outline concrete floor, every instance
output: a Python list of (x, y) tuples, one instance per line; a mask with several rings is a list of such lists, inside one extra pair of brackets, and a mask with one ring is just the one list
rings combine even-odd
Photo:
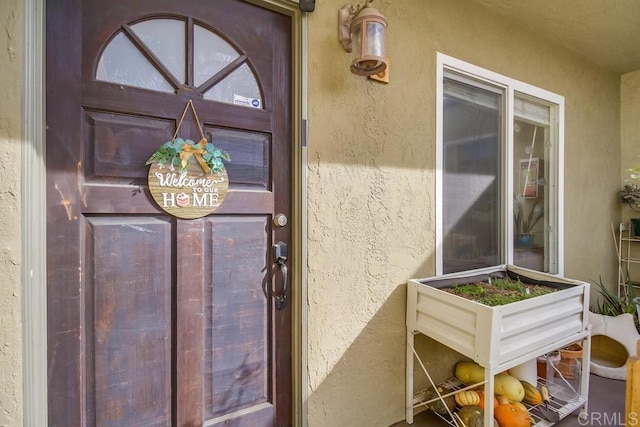
[[(591, 374), (589, 388), (588, 411), (587, 420), (578, 419), (578, 410), (556, 423), (555, 426), (564, 427), (605, 426), (610, 427), (625, 426), (625, 403), (626, 381), (608, 379)], [(414, 417), (414, 424), (409, 424), (403, 421), (392, 425), (391, 427), (447, 427), (450, 425), (429, 411), (424, 411)]]

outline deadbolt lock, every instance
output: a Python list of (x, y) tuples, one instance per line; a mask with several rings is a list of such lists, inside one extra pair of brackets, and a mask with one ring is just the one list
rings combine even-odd
[(279, 227), (284, 227), (288, 222), (286, 215), (280, 213), (276, 215), (275, 216), (273, 219), (274, 224)]

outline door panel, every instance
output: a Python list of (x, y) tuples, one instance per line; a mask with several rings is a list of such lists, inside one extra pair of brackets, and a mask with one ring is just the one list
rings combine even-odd
[[(95, 409), (96, 425), (104, 426), (141, 425), (169, 425), (171, 418), (171, 288), (172, 279), (171, 223), (158, 218), (88, 217), (87, 222), (87, 259), (92, 262), (86, 266), (87, 280), (87, 314), (93, 317), (93, 338), (88, 344), (87, 355), (93, 355), (93, 360), (87, 358), (87, 373), (94, 373), (93, 390), (88, 389), (88, 404)], [(148, 258), (150, 252), (154, 257)]]
[(136, 179), (143, 184), (148, 172), (143, 168), (131, 168), (132, 164), (142, 164), (146, 163), (145, 153), (155, 151), (158, 145), (157, 141), (170, 140), (174, 130), (175, 122), (170, 120), (160, 120), (149, 117), (139, 116), (131, 116), (95, 111), (87, 111), (85, 117), (85, 125), (84, 134), (86, 139), (84, 144), (86, 152), (84, 170), (85, 183), (104, 183), (113, 179), (126, 184), (131, 183), (132, 179)]
[(269, 173), (270, 161), (271, 143), (267, 134), (223, 129), (211, 129), (214, 145), (228, 152), (234, 160), (232, 164), (228, 164), (226, 169), (230, 180), (235, 188), (269, 191), (271, 183)]
[(223, 254), (211, 260), (212, 280), (210, 286), (205, 287), (205, 312), (208, 319), (205, 334), (205, 348), (212, 350), (206, 354), (205, 382), (205, 414), (211, 418), (270, 401), (269, 379), (272, 362), (269, 352), (269, 307), (264, 296), (270, 292), (267, 273), (268, 242), (263, 231), (268, 227), (267, 217), (256, 217), (218, 217), (207, 220), (205, 225), (211, 234), (211, 254)]
[[(100, 2), (96, 0), (54, 0), (47, 3), (47, 150), (49, 349), (49, 420), (51, 426), (196, 426), (221, 424), (243, 426), (291, 426), (291, 308), (275, 309), (272, 289), (281, 287), (271, 249), (274, 241), (290, 241), (290, 226), (274, 229), (272, 219), (276, 212), (291, 218), (290, 72), (291, 30), (290, 18), (239, 0), (206, 1), (150, 0)], [(147, 160), (158, 147), (173, 137), (187, 102), (192, 101), (203, 129), (215, 145), (229, 152), (229, 191), (222, 206), (208, 217), (195, 220), (174, 219), (158, 208), (146, 188)], [(214, 32), (240, 53), (233, 66), (243, 63), (252, 71), (262, 94), (259, 109), (208, 100), (203, 93), (234, 72), (226, 67), (199, 87), (194, 86), (193, 34), (195, 26)], [(134, 43), (174, 90), (165, 92), (98, 80), (96, 69), (105, 47), (116, 34), (133, 34)], [(184, 74), (173, 57), (169, 66), (162, 65), (165, 54), (143, 44), (153, 35), (135, 32), (157, 17), (185, 23)], [(188, 111), (178, 136), (197, 140), (201, 134), (194, 116)]]

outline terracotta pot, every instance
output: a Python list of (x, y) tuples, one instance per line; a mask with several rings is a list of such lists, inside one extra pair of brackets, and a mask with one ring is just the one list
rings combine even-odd
[(581, 359), (583, 354), (583, 348), (581, 344), (577, 343), (573, 343), (568, 346), (560, 350), (560, 360), (557, 367), (558, 369), (566, 379), (572, 379), (579, 375), (577, 359)]
[(573, 343), (568, 346), (560, 350), (560, 355), (561, 359), (577, 359), (582, 358), (583, 354), (583, 349), (581, 344), (577, 343)]

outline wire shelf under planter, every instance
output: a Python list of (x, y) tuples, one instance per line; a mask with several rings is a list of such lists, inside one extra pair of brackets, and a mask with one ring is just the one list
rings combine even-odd
[[(548, 409), (557, 413), (560, 419), (562, 419), (586, 405), (587, 399), (583, 396), (568, 390), (556, 384), (549, 382), (542, 378), (538, 378), (537, 388), (544, 385), (548, 388), (550, 399)], [(532, 427), (548, 427), (554, 425), (554, 423), (545, 419), (542, 412), (541, 408), (544, 408), (544, 403), (537, 405), (524, 404), (533, 420)], [(455, 392), (478, 387), (482, 387), (483, 383), (479, 383), (472, 386), (465, 386), (456, 377), (446, 380), (437, 384), (438, 387)], [(427, 402), (423, 400), (421, 396), (425, 394), (426, 388), (415, 393), (414, 398), (414, 408), (426, 406)], [(456, 426), (456, 422), (441, 414), (433, 413), (453, 427), (460, 427), (460, 422)]]

